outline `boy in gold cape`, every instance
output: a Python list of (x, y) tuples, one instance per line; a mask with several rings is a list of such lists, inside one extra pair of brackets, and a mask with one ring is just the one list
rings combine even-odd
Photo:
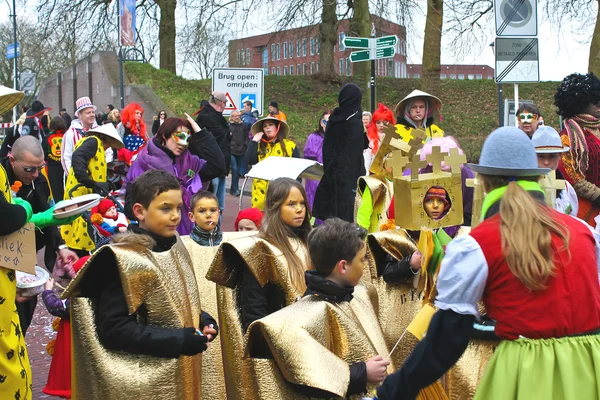
[(215, 337), (217, 324), (211, 316), (201, 311), (200, 299), (190, 257), (176, 231), (181, 217), (182, 197), (180, 185), (175, 177), (165, 171), (151, 170), (141, 175), (128, 189), (132, 191), (132, 209), (140, 226), (129, 225), (129, 232), (114, 236), (112, 244), (101, 247), (82, 268), (62, 296), (71, 298), (72, 346), (72, 381), (73, 397), (80, 399), (175, 399), (196, 400), (201, 398), (201, 352), (207, 349), (207, 342)]
[(307, 290), (303, 299), (251, 324), (248, 330), (246, 356), (261, 358), (274, 358), (282, 375), (295, 392), (311, 397), (329, 398), (338, 397), (357, 397), (373, 389), (387, 374), (387, 369), (392, 367), (387, 359), (388, 352), (383, 335), (377, 321), (377, 314), (372, 302), (373, 290), (360, 283), (366, 258), (365, 229), (333, 217), (313, 230), (308, 237), (309, 252), (315, 269), (305, 272)]

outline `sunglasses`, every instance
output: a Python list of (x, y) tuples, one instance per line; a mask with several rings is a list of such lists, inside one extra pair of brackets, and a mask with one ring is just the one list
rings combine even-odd
[(188, 141), (191, 135), (188, 131), (176, 131), (171, 134), (172, 139), (178, 144), (183, 146), (187, 146), (189, 144)]
[(523, 122), (531, 122), (537, 120), (539, 116), (537, 114), (527, 113), (528, 114), (522, 113), (517, 116), (518, 119)]
[(22, 168), (26, 173), (33, 173), (37, 170), (39, 172), (40, 172), (44, 169), (46, 165), (45, 163), (41, 166), (35, 167), (29, 166), (25, 166), (18, 161), (15, 160)]

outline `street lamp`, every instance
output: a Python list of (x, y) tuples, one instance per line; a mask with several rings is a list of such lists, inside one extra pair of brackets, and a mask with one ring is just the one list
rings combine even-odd
[[(498, 120), (499, 126), (503, 126), (503, 119), (504, 115), (503, 104), (503, 92), (502, 85), (503, 84), (499, 83), (497, 84), (498, 90)], [(495, 53), (495, 43), (493, 42), (488, 46), (490, 46), (495, 58), (496, 54)]]
[[(13, 88), (18, 91), (18, 75), (17, 52), (17, 33), (16, 10), (16, 1), (14, 0), (12, 2), (12, 14), (8, 15), (13, 18), (13, 46), (14, 46), (13, 50), (14, 54), (13, 63), (14, 72), (13, 81)], [(17, 105), (13, 109), (13, 124), (15, 124), (17, 119)], [(7, 0), (5, 0), (9, 9), (11, 9), (10, 5)]]

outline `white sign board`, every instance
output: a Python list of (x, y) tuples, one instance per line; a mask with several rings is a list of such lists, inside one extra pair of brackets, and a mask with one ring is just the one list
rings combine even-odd
[(516, 83), (539, 82), (539, 59), (538, 38), (496, 38), (494, 47), (496, 63), (495, 74), (495, 79), (497, 83)]
[(21, 82), (21, 90), (26, 93), (33, 92), (35, 92), (36, 86), (36, 74), (34, 73), (29, 73), (23, 72), (20, 74)]
[(537, 0), (494, 0), (496, 31), (496, 36), (537, 36), (538, 31), (537, 16)]
[(213, 70), (212, 87), (212, 91), (219, 91), (225, 93), (227, 101), (223, 115), (229, 116), (233, 110), (243, 110), (243, 101), (249, 101), (253, 102), (252, 108), (258, 110), (259, 115), (263, 115), (264, 99), (264, 73), (263, 69), (257, 68), (216, 68)]
[(324, 172), (323, 166), (318, 162), (313, 160), (288, 157), (271, 156), (255, 164), (246, 175), (249, 178), (261, 179), (270, 181), (278, 178), (285, 177), (293, 179), (302, 178), (320, 180)]

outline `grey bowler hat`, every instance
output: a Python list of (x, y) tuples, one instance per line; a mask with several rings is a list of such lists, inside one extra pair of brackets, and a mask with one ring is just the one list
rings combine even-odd
[(559, 135), (557, 131), (553, 128), (549, 126), (540, 126), (535, 132), (531, 139), (532, 142), (535, 148), (536, 153), (540, 154), (557, 153), (561, 153), (569, 151), (569, 146), (563, 146)]
[(547, 168), (538, 168), (537, 156), (533, 144), (527, 135), (522, 131), (515, 127), (502, 127), (497, 129), (488, 136), (483, 146), (479, 164), (467, 164), (468, 167), (475, 172), (487, 175), (508, 176), (529, 176), (544, 175), (551, 171)]

